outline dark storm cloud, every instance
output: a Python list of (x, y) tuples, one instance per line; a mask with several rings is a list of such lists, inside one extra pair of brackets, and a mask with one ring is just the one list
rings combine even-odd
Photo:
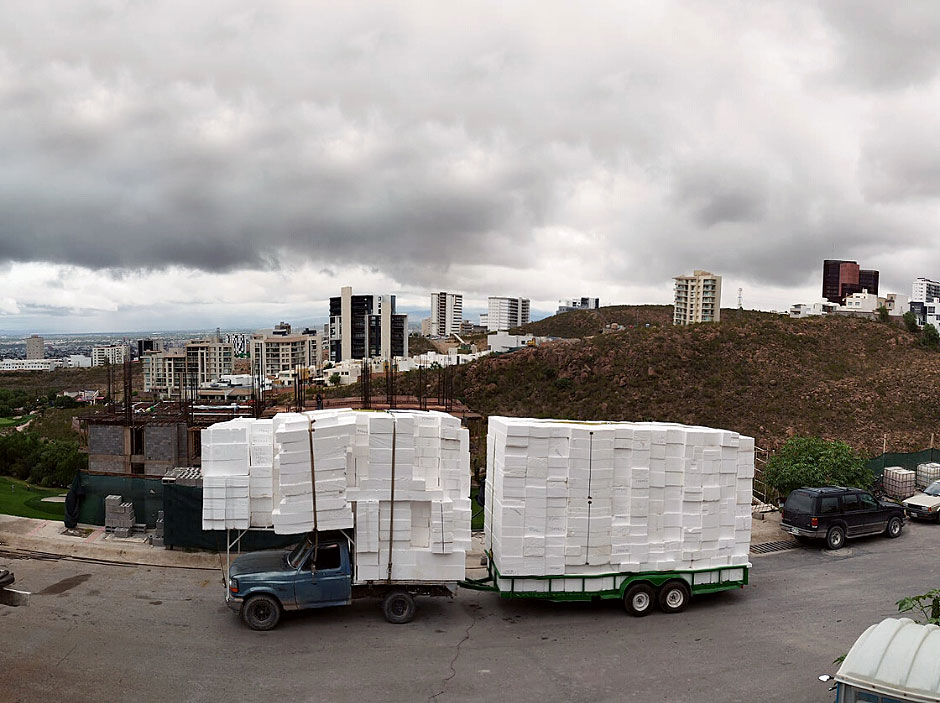
[(874, 256), (914, 246), (931, 229), (909, 206), (912, 195), (925, 200), (940, 195), (936, 142), (929, 118), (918, 125), (914, 114), (936, 112), (933, 95), (906, 109), (908, 128), (892, 133), (892, 97), (871, 90), (926, 85), (936, 78), (938, 16), (933, 3), (811, 2), (622, 4), (484, 3), (464, 6), (401, 2), (381, 4), (127, 3), (116, 0), (91, 3), (20, 2), (0, 8), (0, 261), (41, 261), (117, 270), (162, 269), (178, 265), (206, 271), (269, 269), (304, 260), (338, 276), (350, 266), (380, 269), (402, 284), (433, 286), (453, 267), (473, 265), (499, 271), (526, 269), (536, 259), (556, 265), (542, 245), (551, 232), (568, 231), (588, 237), (593, 246), (577, 252), (598, 281), (653, 284), (695, 267), (786, 286), (804, 284), (823, 258)]

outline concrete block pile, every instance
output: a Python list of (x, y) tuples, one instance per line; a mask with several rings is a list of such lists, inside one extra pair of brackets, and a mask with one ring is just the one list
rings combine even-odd
[(108, 495), (105, 499), (105, 524), (106, 532), (112, 533), (115, 537), (124, 538), (128, 537), (133, 533), (135, 525), (135, 514), (133, 503), (129, 501), (125, 502), (120, 495)]
[(214, 425), (203, 432), (203, 529), (271, 527), (280, 535), (355, 528), (357, 582), (386, 579), (430, 581), (453, 581), (464, 577), (466, 551), (470, 548), (470, 489), (469, 434), (455, 417), (439, 412), (323, 410), (304, 413), (282, 413), (269, 420), (235, 420)]
[[(486, 549), (492, 549), (494, 564), (506, 576), (708, 569), (747, 565), (750, 539), (754, 440), (729, 431), (664, 423), (593, 423), (493, 417), (489, 419), (485, 505)], [(583, 587), (580, 580), (553, 582), (553, 590)], [(530, 581), (532, 588), (548, 588), (547, 582)]]
[(165, 522), (163, 510), (158, 510), (154, 533), (151, 538), (151, 545), (157, 547), (164, 547), (164, 530)]

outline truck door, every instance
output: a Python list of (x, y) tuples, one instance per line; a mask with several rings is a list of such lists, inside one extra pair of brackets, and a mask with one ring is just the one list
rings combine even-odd
[(864, 516), (864, 520), (866, 528), (866, 532), (873, 534), (878, 534), (886, 529), (888, 518), (888, 512), (881, 507), (874, 497), (867, 493), (859, 493), (860, 509)]
[(320, 544), (315, 557), (313, 548), (295, 575), (295, 595), (298, 608), (314, 608), (349, 604), (351, 594), (351, 573), (347, 549), (335, 541)]

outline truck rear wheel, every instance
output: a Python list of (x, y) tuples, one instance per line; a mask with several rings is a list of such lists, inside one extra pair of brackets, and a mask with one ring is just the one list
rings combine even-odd
[(628, 614), (637, 617), (641, 617), (647, 615), (652, 609), (654, 601), (654, 592), (651, 585), (644, 583), (638, 583), (631, 586), (625, 591), (623, 599), (625, 609)]
[(250, 598), (243, 604), (241, 612), (243, 621), (253, 630), (264, 631), (273, 629), (279, 622), (281, 615), (281, 607), (277, 599), (267, 594), (258, 594)]
[(691, 593), (687, 584), (682, 581), (670, 581), (663, 585), (659, 592), (659, 604), (664, 613), (678, 613), (685, 609), (691, 597)]
[(413, 619), (416, 609), (415, 601), (412, 595), (405, 591), (392, 591), (385, 596), (382, 604), (383, 614), (388, 622), (394, 624), (404, 624), (409, 622)]

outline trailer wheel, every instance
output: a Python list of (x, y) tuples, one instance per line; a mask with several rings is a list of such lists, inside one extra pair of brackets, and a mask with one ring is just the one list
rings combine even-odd
[(273, 629), (279, 622), (281, 615), (281, 605), (275, 597), (265, 594), (258, 594), (250, 598), (243, 604), (241, 612), (243, 621), (253, 630), (264, 631)]
[(416, 604), (413, 596), (405, 591), (392, 591), (385, 596), (382, 605), (383, 614), (388, 622), (394, 624), (404, 624), (410, 622), (414, 617), (416, 609)]
[(637, 617), (645, 616), (651, 612), (654, 601), (654, 590), (648, 583), (638, 583), (631, 586), (625, 591), (623, 599), (625, 609), (628, 614)]
[(691, 597), (691, 593), (687, 584), (683, 581), (670, 581), (661, 587), (658, 598), (660, 607), (665, 613), (678, 613), (685, 609)]

